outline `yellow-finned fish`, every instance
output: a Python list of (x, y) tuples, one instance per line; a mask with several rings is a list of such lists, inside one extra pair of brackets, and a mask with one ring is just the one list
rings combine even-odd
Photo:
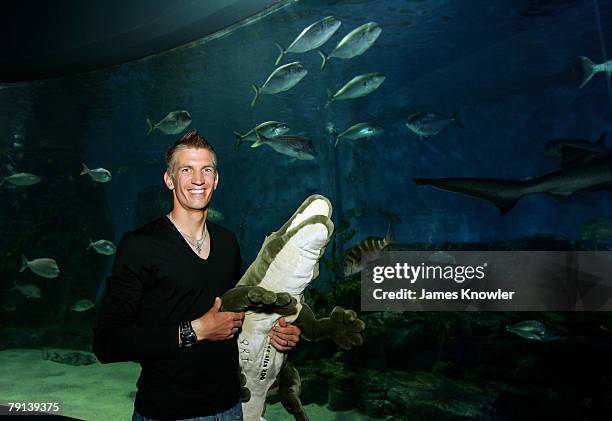
[(394, 242), (391, 232), (391, 225), (389, 224), (386, 236), (384, 238), (376, 237), (371, 237), (367, 238), (355, 246), (351, 247), (345, 254), (344, 269), (344, 275), (349, 276), (358, 273), (363, 269), (362, 259), (363, 253), (371, 253), (375, 256), (379, 255), (386, 247)]
[(332, 16), (327, 16), (304, 29), (288, 47), (285, 50), (280, 44), (276, 43), (280, 53), (274, 65), (279, 65), (284, 55), (288, 53), (303, 53), (317, 48), (325, 44), (341, 25), (341, 21)]

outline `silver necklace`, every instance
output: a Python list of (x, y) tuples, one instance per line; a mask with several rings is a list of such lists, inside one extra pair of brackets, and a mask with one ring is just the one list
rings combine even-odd
[(176, 224), (173, 219), (171, 213), (167, 214), (169, 219), (174, 226), (177, 230), (189, 244), (195, 248), (198, 254), (200, 253), (207, 236), (207, 231), (206, 224), (205, 222), (202, 231), (202, 236), (200, 240), (196, 240), (195, 243), (190, 240), (191, 236), (181, 231)]

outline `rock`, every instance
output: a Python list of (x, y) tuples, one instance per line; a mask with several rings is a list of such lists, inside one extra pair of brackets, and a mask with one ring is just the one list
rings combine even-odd
[(54, 349), (42, 349), (42, 357), (44, 360), (48, 360), (64, 364), (75, 366), (88, 365), (96, 363), (97, 359), (92, 353), (88, 353), (79, 351), (74, 351)]

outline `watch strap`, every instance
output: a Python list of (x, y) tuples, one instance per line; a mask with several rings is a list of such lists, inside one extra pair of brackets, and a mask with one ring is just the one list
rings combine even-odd
[(179, 324), (180, 329), (181, 347), (185, 348), (194, 347), (197, 343), (197, 336), (192, 326), (190, 321), (184, 321)]

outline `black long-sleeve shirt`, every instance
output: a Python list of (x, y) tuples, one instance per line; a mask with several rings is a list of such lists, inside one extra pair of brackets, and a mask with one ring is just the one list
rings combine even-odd
[(210, 254), (206, 260), (199, 258), (188, 245), (175, 227), (166, 217), (162, 217), (137, 230), (125, 234), (118, 247), (112, 274), (107, 280), (107, 289), (94, 330), (93, 351), (102, 363), (138, 360), (142, 368), (135, 403), (135, 410), (145, 417), (162, 420), (200, 417), (224, 411), (236, 404), (240, 396), (238, 357), (236, 339), (221, 341), (200, 341), (194, 348), (180, 349), (178, 343), (178, 326), (180, 322), (198, 318), (210, 309), (216, 297), (235, 286), (241, 275), (241, 258), (237, 240), (231, 232), (211, 222), (206, 222), (210, 238)]

